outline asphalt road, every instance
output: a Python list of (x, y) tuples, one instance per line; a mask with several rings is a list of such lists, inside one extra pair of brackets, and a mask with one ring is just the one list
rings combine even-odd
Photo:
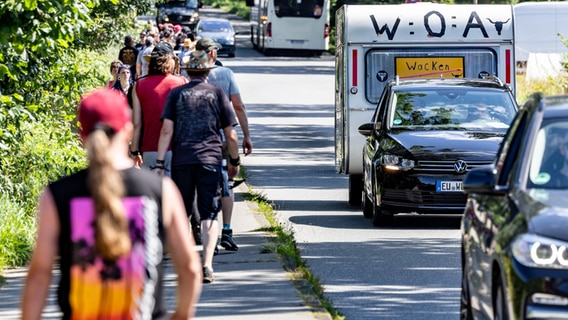
[[(361, 209), (347, 204), (347, 176), (336, 174), (334, 159), (334, 57), (327, 54), (319, 58), (295, 57), (265, 57), (252, 49), (249, 41), (248, 22), (236, 19), (233, 23), (240, 32), (236, 58), (220, 58), (225, 65), (233, 69), (247, 108), (254, 147), (253, 154), (243, 159), (251, 187), (274, 202), (280, 222), (292, 231), (311, 272), (323, 283), (326, 296), (347, 319), (457, 319), (459, 315), (460, 272), (459, 216), (429, 216), (407, 215), (397, 216), (393, 228), (375, 228), (362, 214)], [(204, 10), (202, 14), (224, 15), (216, 10)]]

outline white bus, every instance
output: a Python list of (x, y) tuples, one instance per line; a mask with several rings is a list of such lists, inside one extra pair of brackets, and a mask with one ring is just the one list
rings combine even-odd
[(265, 54), (292, 51), (308, 52), (318, 55), (329, 49), (329, 24), (330, 0), (247, 0), (247, 4), (250, 8), (251, 41), (254, 48)]

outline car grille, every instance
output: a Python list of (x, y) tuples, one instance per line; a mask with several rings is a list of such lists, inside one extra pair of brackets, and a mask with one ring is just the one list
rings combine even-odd
[(170, 21), (175, 22), (179, 22), (181, 23), (186, 22), (190, 22), (191, 16), (191, 15), (170, 14), (169, 14), (168, 17)]
[(460, 192), (436, 193), (426, 191), (408, 190), (385, 189), (382, 197), (384, 204), (388, 205), (413, 206), (413, 205), (424, 206), (429, 206), (442, 208), (447, 207), (447, 208), (464, 207), (467, 199), (465, 194)]
[[(454, 166), (456, 160), (444, 160), (428, 161), (418, 160), (418, 166), (413, 169), (418, 172), (431, 173), (456, 173)], [(467, 167), (466, 172), (478, 167), (491, 164), (491, 161), (483, 161), (475, 160), (477, 161), (470, 160), (465, 162), (467, 163)]]

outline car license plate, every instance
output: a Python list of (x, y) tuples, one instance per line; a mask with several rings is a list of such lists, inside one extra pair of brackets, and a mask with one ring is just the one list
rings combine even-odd
[(304, 42), (304, 40), (290, 40), (291, 44), (303, 44)]
[(461, 181), (437, 181), (436, 184), (436, 192), (463, 192), (463, 182)]

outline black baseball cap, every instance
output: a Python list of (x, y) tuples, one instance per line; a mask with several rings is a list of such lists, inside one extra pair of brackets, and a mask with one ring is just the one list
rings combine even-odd
[(174, 51), (172, 47), (169, 43), (165, 41), (162, 41), (155, 45), (155, 46), (151, 54), (151, 58), (155, 58), (169, 54), (173, 54)]

